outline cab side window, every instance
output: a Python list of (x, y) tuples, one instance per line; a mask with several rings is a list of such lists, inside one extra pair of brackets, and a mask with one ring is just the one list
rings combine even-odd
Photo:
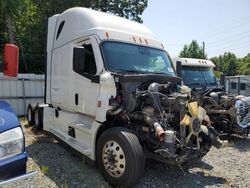
[(77, 73), (88, 78), (88, 76), (95, 75), (96, 73), (96, 64), (93, 51), (91, 44), (87, 44), (89, 45), (84, 45), (80, 47), (75, 47), (73, 51), (73, 70)]

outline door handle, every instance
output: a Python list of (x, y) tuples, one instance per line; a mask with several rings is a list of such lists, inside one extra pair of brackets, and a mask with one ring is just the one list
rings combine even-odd
[(75, 96), (75, 105), (78, 105), (78, 93), (76, 93)]

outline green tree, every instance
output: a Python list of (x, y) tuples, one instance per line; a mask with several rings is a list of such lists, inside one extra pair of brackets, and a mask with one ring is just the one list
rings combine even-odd
[(238, 63), (237, 74), (242, 75), (250, 75), (250, 52), (248, 55), (243, 58), (239, 59), (238, 58)]
[(217, 57), (213, 57), (209, 59), (214, 63), (216, 67), (215, 66), (215, 70), (222, 71), (223, 70), (222, 61), (222, 56), (220, 55)]
[(202, 47), (197, 44), (199, 43), (195, 40), (192, 40), (192, 41), (189, 45), (185, 44), (182, 51), (180, 53), (179, 57), (188, 58), (193, 58), (206, 59), (207, 57), (206, 53), (204, 52)]
[(78, 6), (82, 7), (86, 7), (118, 15), (138, 22), (142, 22), (141, 15), (144, 10), (147, 6), (147, 0), (122, 0), (118, 1), (112, 0), (0, 0), (0, 53), (3, 48), (3, 44), (10, 42), (17, 44), (20, 48), (20, 66), (19, 72), (26, 72), (43, 73), (45, 68), (46, 41), (47, 33), (47, 22), (49, 17), (55, 14), (58, 14), (69, 8)]
[(6, 1), (0, 1), (0, 6), (2, 21), (3, 22), (8, 35), (8, 42), (15, 44), (15, 38), (14, 34), (16, 31), (16, 27), (15, 22), (16, 16), (17, 18), (20, 14), (19, 9), (21, 12), (22, 6), (23, 1), (21, 0), (10, 0)]
[(223, 53), (225, 54), (218, 56), (220, 57), (214, 57), (210, 60), (214, 62), (216, 66), (216, 70), (217, 70), (225, 74), (226, 75), (231, 76), (236, 75), (237, 69), (237, 58), (234, 53), (228, 52)]
[(109, 12), (119, 16), (122, 17), (142, 23), (142, 20), (140, 16), (144, 10), (147, 6), (147, 0), (119, 0), (121, 1), (113, 0), (95, 0), (91, 5), (92, 8), (103, 11), (104, 12)]
[(227, 75), (231, 76), (236, 75), (237, 67), (237, 59), (235, 55), (235, 54), (229, 52), (225, 52), (227, 53), (224, 53), (223, 57), (224, 61), (224, 71), (226, 74)]
[[(2, 39), (0, 47), (2, 50), (4, 44), (7, 43), (17, 44), (19, 46), (22, 56), (24, 53), (23, 44), (19, 37), (18, 38), (17, 25), (17, 21), (22, 15), (25, 11), (27, 0), (9, 0), (7, 1), (0, 1), (0, 23), (2, 26), (0, 30), (0, 35)], [(27, 66), (24, 60), (23, 64), (20, 63), (21, 68), (23, 66), (27, 72)]]

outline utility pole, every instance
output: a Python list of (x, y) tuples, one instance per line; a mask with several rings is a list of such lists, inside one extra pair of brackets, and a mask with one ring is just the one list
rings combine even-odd
[(205, 58), (205, 42), (203, 40), (202, 45), (203, 55)]

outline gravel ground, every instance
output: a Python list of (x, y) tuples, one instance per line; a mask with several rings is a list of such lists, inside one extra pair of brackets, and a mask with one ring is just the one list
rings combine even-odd
[[(234, 137), (228, 146), (219, 150), (212, 148), (210, 152), (205, 156), (203, 160), (194, 167), (185, 172), (175, 167), (169, 166), (153, 161), (146, 161), (146, 167), (144, 176), (140, 181), (136, 188), (149, 187), (223, 187), (250, 187), (250, 137), (244, 138)], [(64, 145), (60, 144), (57, 140), (43, 132), (36, 132), (31, 128), (25, 126), (25, 121), (22, 121), (25, 133), (27, 151), (29, 154), (28, 165), (28, 171), (38, 170), (38, 174), (35, 177), (20, 181), (13, 185), (9, 186), (5, 186), (6, 188), (13, 187), (31, 188), (48, 187), (72, 187), (76, 188), (81, 187), (108, 187), (97, 168), (95, 165), (91, 165), (85, 164), (81, 158), (77, 156)]]

